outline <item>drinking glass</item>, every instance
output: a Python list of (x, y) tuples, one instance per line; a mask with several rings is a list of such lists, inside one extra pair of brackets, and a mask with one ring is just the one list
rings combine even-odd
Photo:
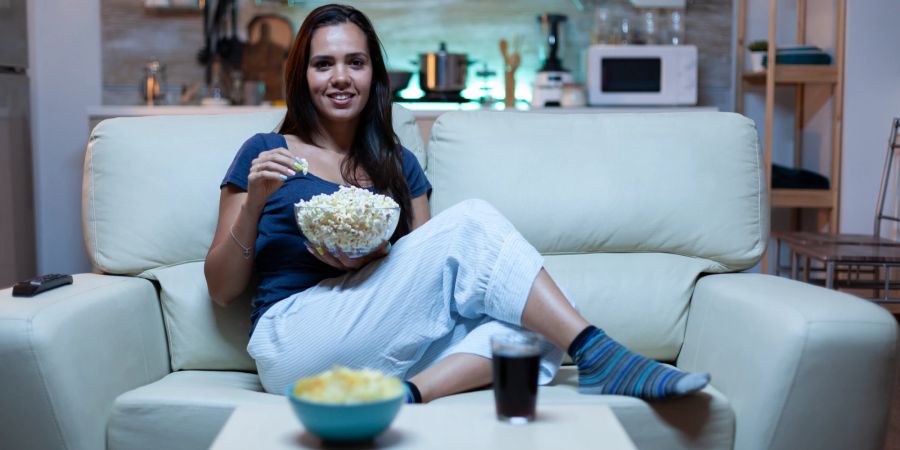
[(685, 45), (685, 35), (684, 16), (682, 11), (674, 9), (670, 13), (668, 23), (668, 32), (667, 43), (674, 45)]
[(519, 332), (495, 335), (491, 337), (493, 369), (493, 386), (497, 416), (499, 420), (515, 424), (524, 424), (534, 420), (537, 395), (537, 387), (542, 338), (532, 332)]

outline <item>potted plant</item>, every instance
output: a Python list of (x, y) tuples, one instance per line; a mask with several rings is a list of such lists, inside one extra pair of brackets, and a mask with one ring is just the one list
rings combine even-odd
[(751, 71), (758, 72), (765, 70), (763, 63), (763, 56), (766, 55), (768, 48), (768, 42), (765, 40), (757, 40), (750, 43), (748, 47), (751, 58)]

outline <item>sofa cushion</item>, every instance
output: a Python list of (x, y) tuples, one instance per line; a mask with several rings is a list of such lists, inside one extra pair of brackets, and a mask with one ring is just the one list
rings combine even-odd
[(594, 114), (565, 114), (468, 111), (442, 114), (434, 124), (428, 151), (428, 176), (433, 186), (431, 208), (435, 214), (465, 199), (480, 198), (490, 202), (509, 219), (542, 254), (567, 254), (609, 252), (654, 252), (675, 254), (710, 260), (714, 272), (738, 271), (753, 266), (764, 252), (768, 230), (768, 205), (754, 122), (734, 113)]
[(159, 381), (125, 393), (117, 398), (112, 409), (107, 430), (107, 449), (155, 450), (207, 449), (234, 409), (241, 404), (284, 401), (283, 397), (264, 393), (257, 375), (239, 372), (197, 371), (184, 371), (171, 373)]
[(158, 282), (160, 289), (160, 297), (172, 369), (176, 371), (194, 369), (256, 371), (255, 362), (245, 350), (249, 339), (251, 305), (249, 292), (234, 301), (226, 308), (215, 306), (209, 296), (203, 269), (204, 262), (192, 262), (172, 266), (156, 268), (145, 272), (143, 276)]
[[(82, 200), (82, 220), (88, 254), (94, 266), (103, 272), (115, 274), (138, 274), (150, 268), (203, 259), (212, 240), (217, 218), (220, 182), (241, 144), (255, 133), (273, 131), (284, 116), (283, 109), (269, 112), (207, 116), (158, 116), (108, 119), (100, 123), (92, 132), (85, 158)], [(395, 105), (393, 117), (395, 130), (402, 143), (424, 161), (422, 140), (411, 112)]]
[[(284, 397), (264, 393), (256, 375), (236, 372), (183, 371), (170, 374), (158, 382), (130, 391), (118, 397), (112, 409), (108, 431), (108, 446), (109, 450), (168, 449), (205, 449), (209, 447), (235, 407), (245, 404), (267, 402), (285, 402)], [(678, 399), (650, 403), (629, 397), (579, 395), (576, 390), (577, 371), (573, 366), (562, 367), (553, 384), (541, 387), (538, 396), (539, 404), (595, 402), (609, 405), (633, 440), (641, 450), (660, 449), (731, 449), (734, 441), (734, 416), (728, 401), (710, 385), (700, 394)], [(492, 391), (483, 390), (440, 399), (436, 402), (470, 402), (493, 408)]]
[(545, 267), (553, 279), (574, 302), (579, 311), (589, 322), (598, 326), (632, 350), (651, 358), (672, 361), (677, 357), (682, 345), (687, 322), (689, 305), (697, 276), (711, 266), (706, 260), (662, 253), (592, 253), (572, 255), (545, 255)]

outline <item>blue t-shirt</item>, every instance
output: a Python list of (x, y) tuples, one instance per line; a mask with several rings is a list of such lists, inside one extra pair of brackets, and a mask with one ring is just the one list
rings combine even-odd
[[(253, 327), (266, 310), (278, 301), (315, 285), (324, 279), (340, 276), (343, 272), (320, 261), (308, 252), (305, 245), (306, 241), (295, 220), (293, 205), (300, 200), (309, 200), (313, 195), (336, 193), (340, 185), (322, 179), (314, 175), (315, 167), (311, 167), (311, 171), (306, 176), (301, 172), (287, 179), (281, 187), (268, 198), (258, 223), (258, 234), (255, 244), (255, 260), (254, 269), (257, 282), (256, 295), (252, 304), (254, 310), (251, 316)], [(276, 133), (261, 133), (253, 136), (243, 144), (227, 172), (220, 187), (230, 184), (246, 191), (251, 163), (261, 152), (280, 147), (287, 148), (287, 143), (283, 135)], [(413, 153), (403, 147), (402, 154), (402, 170), (409, 188), (411, 199), (421, 196), (430, 190), (431, 186)]]

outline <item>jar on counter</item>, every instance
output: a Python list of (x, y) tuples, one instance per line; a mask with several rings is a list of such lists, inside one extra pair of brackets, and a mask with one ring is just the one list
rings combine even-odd
[(615, 25), (612, 11), (606, 7), (598, 7), (594, 13), (594, 27), (592, 35), (592, 44), (613, 44), (615, 39), (614, 34)]
[(685, 45), (685, 35), (684, 12), (683, 10), (673, 9), (669, 13), (665, 43), (673, 45)]
[(576, 83), (565, 83), (562, 87), (562, 91), (560, 99), (560, 107), (582, 107), (586, 106), (586, 93), (584, 84)]
[(659, 15), (658, 11), (654, 9), (643, 9), (639, 13), (641, 19), (640, 24), (639, 42), (648, 45), (656, 45), (660, 43), (660, 38)]
[(623, 11), (618, 18), (618, 25), (614, 33), (615, 38), (612, 43), (619, 45), (626, 45), (639, 43), (636, 38), (637, 37), (635, 24), (637, 19), (628, 11)]

